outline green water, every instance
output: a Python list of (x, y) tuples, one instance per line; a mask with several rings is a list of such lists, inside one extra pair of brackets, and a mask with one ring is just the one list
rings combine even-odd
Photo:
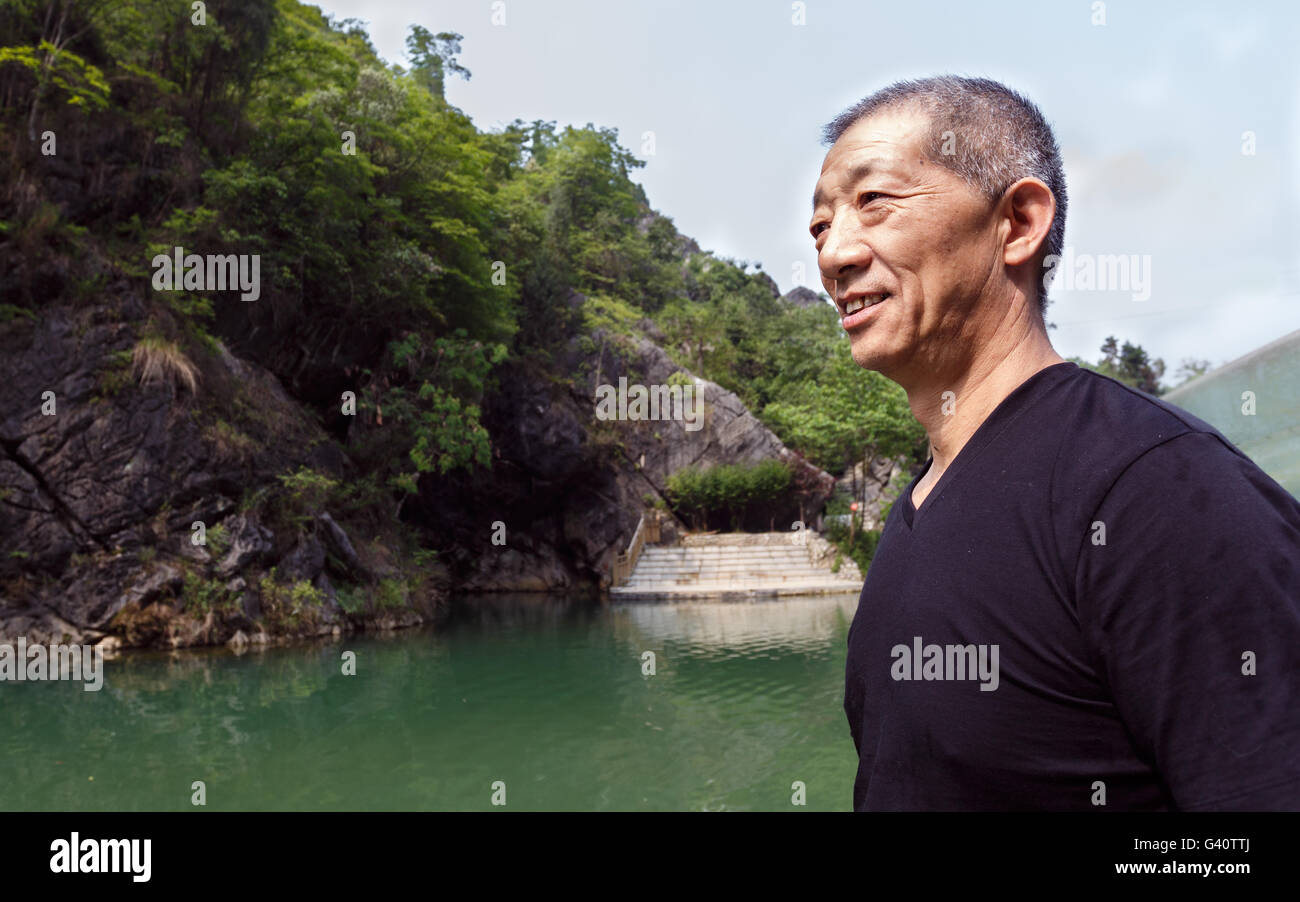
[[(841, 705), (846, 635), (857, 597), (822, 597), (746, 603), (598, 604), (534, 598), (475, 599), (439, 629), (410, 631), (235, 655), (225, 650), (129, 655), (106, 663), (105, 686), (93, 693), (72, 682), (0, 683), (0, 810), (191, 810), (192, 782), (206, 783), (207, 810), (493, 810), (493, 782), (505, 782), (505, 810), (790, 810), (793, 782), (805, 783), (807, 810), (849, 810), (856, 758)], [(356, 676), (342, 674), (343, 651), (356, 652)], [(654, 652), (656, 674), (643, 676), (643, 652)]]

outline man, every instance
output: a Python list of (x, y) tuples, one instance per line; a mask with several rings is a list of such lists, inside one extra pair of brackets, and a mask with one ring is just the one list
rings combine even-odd
[(1060, 154), (1050, 128), (1034, 104), (992, 80), (941, 77), (896, 84), (860, 102), (827, 126), (828, 152), (816, 187), (811, 225), (824, 286), (839, 306), (855, 362), (900, 383), (929, 438), (931, 459), (891, 509), (849, 633), (844, 706), (860, 760), (854, 791), (855, 810), (1053, 810), (1300, 809), (1300, 504), (1209, 425), (1174, 406), (1065, 361), (1052, 347), (1044, 325), (1045, 277), (1063, 246), (1066, 194)]

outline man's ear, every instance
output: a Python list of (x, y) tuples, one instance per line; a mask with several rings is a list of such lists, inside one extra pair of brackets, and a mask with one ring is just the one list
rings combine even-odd
[(1033, 261), (1047, 240), (1056, 210), (1055, 200), (1050, 190), (1042, 181), (1032, 178), (1024, 178), (1010, 186), (1003, 196), (1001, 212), (1010, 227), (1004, 249), (1004, 263), (1009, 266), (1016, 266)]

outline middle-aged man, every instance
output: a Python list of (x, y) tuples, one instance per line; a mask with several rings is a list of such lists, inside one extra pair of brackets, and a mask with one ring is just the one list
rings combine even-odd
[(894, 84), (850, 108), (826, 127), (827, 153), (815, 191), (811, 225), (824, 285), (839, 307), (854, 361), (899, 383), (929, 437), (930, 460), (891, 508), (850, 629), (844, 706), (860, 758), (853, 799), (855, 810), (1056, 809), (1300, 809), (1300, 504), (1207, 423), (1170, 404), (1063, 360), (1050, 344), (1043, 318), (1049, 256), (1062, 253), (1066, 206), (1065, 180), (1056, 140), (1037, 106), (994, 81), (946, 76)]

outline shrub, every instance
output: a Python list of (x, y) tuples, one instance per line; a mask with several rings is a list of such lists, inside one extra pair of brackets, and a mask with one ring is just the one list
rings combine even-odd
[(185, 612), (198, 615), (205, 615), (209, 613), (226, 614), (238, 613), (241, 609), (240, 599), (237, 594), (229, 591), (221, 580), (214, 578), (205, 579), (191, 572), (185, 575), (180, 597), (182, 608)]
[(205, 536), (210, 555), (215, 559), (224, 557), (230, 546), (230, 539), (229, 532), (223, 524), (216, 524), (207, 530)]
[(398, 580), (390, 578), (381, 579), (375, 595), (376, 606), (381, 609), (393, 609), (406, 607), (406, 592), (404, 584)]
[(293, 629), (314, 625), (318, 617), (320, 606), (324, 599), (323, 593), (306, 580), (299, 580), (290, 584), (277, 582), (274, 568), (270, 575), (263, 577), (259, 584), (259, 589), (266, 622), (282, 629)]
[(156, 382), (165, 382), (175, 387), (183, 384), (192, 394), (196, 391), (199, 374), (198, 370), (174, 341), (168, 341), (156, 336), (149, 336), (138, 340), (132, 352), (132, 370), (142, 386)]
[(301, 528), (312, 520), (338, 492), (339, 486), (338, 481), (303, 465), (295, 473), (280, 475), (278, 478), (284, 491), (284, 501), (281, 509), (284, 518), (290, 525)]
[(360, 590), (355, 587), (340, 585), (336, 587), (336, 598), (341, 608), (348, 614), (356, 614), (364, 608), (364, 598)]
[(793, 476), (788, 466), (779, 460), (765, 460), (752, 464), (725, 464), (702, 469), (691, 467), (684, 468), (669, 476), (666, 486), (667, 499), (676, 513), (694, 521), (698, 526), (722, 519), (734, 530), (747, 523), (761, 525), (790, 503)]

